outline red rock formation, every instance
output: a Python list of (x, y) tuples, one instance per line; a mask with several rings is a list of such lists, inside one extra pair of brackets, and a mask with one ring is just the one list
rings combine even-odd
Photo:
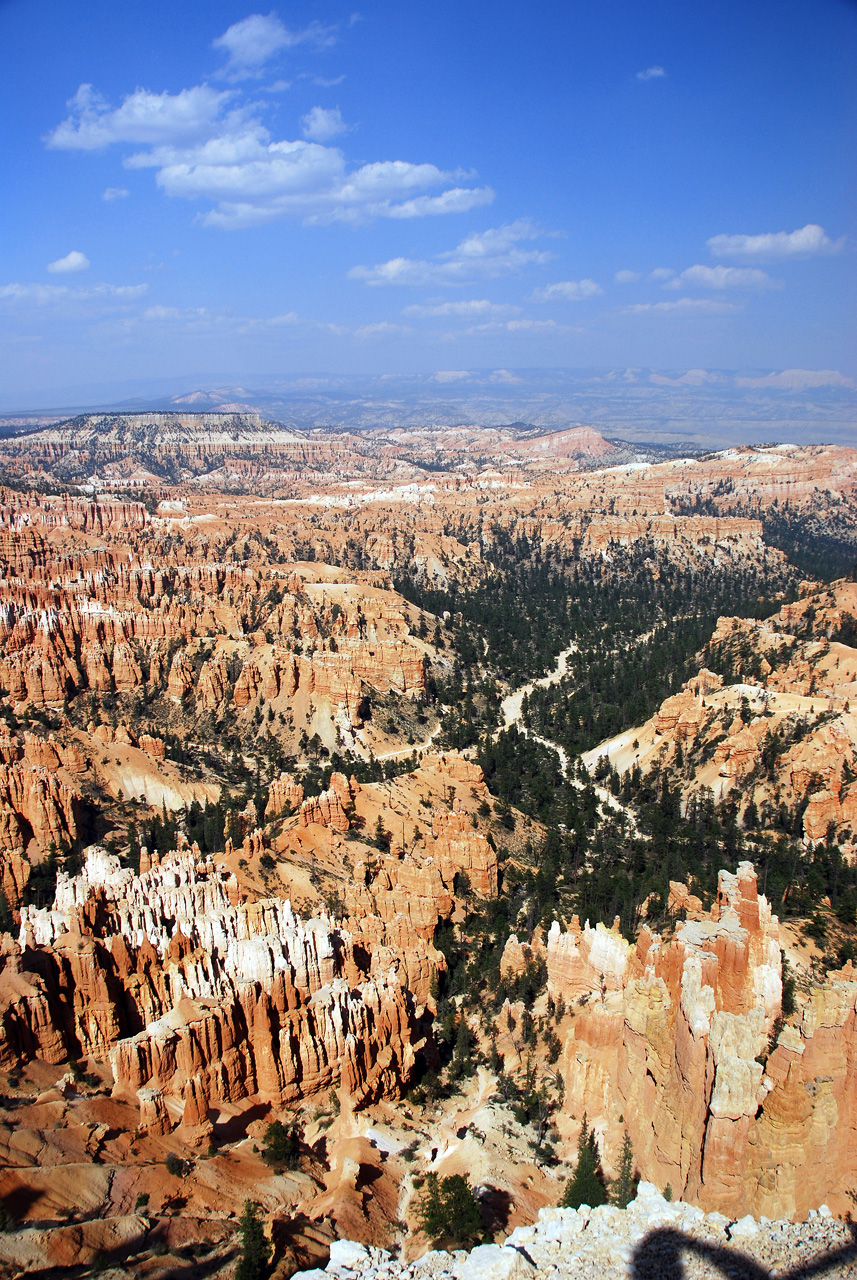
[(71, 879), (60, 873), (54, 910), (23, 909), (21, 946), (7, 946), (0, 975), (0, 1063), (10, 1066), (37, 1055), (54, 1062), (82, 1054), (110, 1055), (118, 1092), (139, 1097), (142, 1128), (161, 1132), (167, 1123), (166, 1098), (182, 1099), (186, 1132), (202, 1141), (209, 1106), (256, 1096), (279, 1104), (340, 1083), (356, 1104), (400, 1091), (411, 1073), (419, 1037), (412, 999), (395, 974), (376, 969), (368, 953), (355, 951), (350, 935), (322, 920), (299, 922), (286, 901), (264, 900), (244, 906), (236, 902), (230, 878), (209, 864), (198, 867), (193, 853), (179, 855), (137, 878), (102, 850), (93, 850), (83, 874)]
[(334, 773), (331, 778), (330, 788), (318, 796), (306, 800), (301, 804), (299, 820), (302, 827), (316, 824), (342, 832), (348, 831), (349, 825), (348, 811), (353, 805), (353, 801), (356, 790), (342, 774)]
[(745, 1213), (805, 1217), (807, 1210), (844, 1193), (857, 1165), (857, 1099), (853, 1076), (857, 1038), (857, 981), (850, 971), (831, 976), (814, 994), (800, 1024), (782, 1029), (775, 1050), (769, 1053), (768, 1038), (782, 1007), (778, 926), (765, 900), (757, 895), (754, 868), (742, 862), (735, 877), (724, 872), (711, 918), (680, 924), (671, 943), (643, 930), (635, 949), (612, 930), (551, 927), (547, 947), (549, 988), (553, 996), (586, 1004), (572, 1021), (563, 1056), (567, 1105), (575, 1116), (587, 1111), (591, 1121), (617, 1125), (622, 1114), (643, 1176), (695, 1203), (737, 1217)]
[[(41, 860), (51, 852), (70, 847), (76, 839), (81, 797), (73, 788), (65, 784), (57, 775), (58, 756), (49, 743), (27, 734), (27, 760), (0, 766), (0, 887), (10, 907), (17, 909), (20, 905), (23, 891), (29, 879), (32, 862)], [(39, 763), (30, 764), (30, 757), (38, 756)]]
[(303, 788), (301, 784), (297, 783), (293, 775), (288, 773), (283, 773), (272, 782), (269, 791), (269, 797), (265, 811), (266, 820), (291, 812), (300, 805), (303, 799)]

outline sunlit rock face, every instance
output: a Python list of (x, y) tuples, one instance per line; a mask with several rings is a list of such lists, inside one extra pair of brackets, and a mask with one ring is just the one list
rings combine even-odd
[(857, 1025), (857, 977), (849, 965), (816, 990), (797, 1025), (782, 1027), (782, 971), (777, 918), (757, 889), (754, 867), (741, 862), (736, 875), (721, 871), (717, 898), (708, 916), (679, 923), (670, 942), (643, 930), (635, 947), (604, 926), (563, 929), (555, 923), (548, 934), (546, 952), (550, 994), (583, 1005), (571, 1023), (562, 1058), (568, 1111), (602, 1125), (618, 1124), (620, 1115), (631, 1136), (637, 1161), (644, 1174), (690, 1201), (733, 1216), (805, 1217), (809, 1209), (847, 1188), (857, 1162)]
[(354, 1103), (398, 1094), (410, 1075), (421, 1039), (413, 999), (394, 973), (377, 970), (364, 950), (356, 953), (349, 933), (324, 918), (302, 922), (283, 899), (240, 903), (236, 878), (193, 852), (178, 854), (137, 877), (102, 849), (93, 848), (79, 877), (60, 875), (53, 909), (23, 909), (20, 942), (4, 955), (0, 1060), (9, 1067), (35, 1055), (54, 1063), (79, 1054), (110, 1055), (118, 1093), (140, 1093), (141, 1123), (149, 1129), (166, 1124), (163, 1098), (183, 1101), (182, 1125), (194, 1131), (206, 1125), (210, 1106), (256, 1095), (275, 1105), (339, 1085)]

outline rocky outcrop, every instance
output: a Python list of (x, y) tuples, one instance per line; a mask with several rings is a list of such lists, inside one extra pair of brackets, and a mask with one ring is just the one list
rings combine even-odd
[(265, 817), (269, 820), (292, 812), (301, 805), (303, 798), (303, 786), (297, 782), (293, 775), (285, 772), (272, 781), (269, 790), (269, 796), (265, 811)]
[(306, 800), (301, 804), (299, 819), (301, 827), (316, 824), (341, 832), (349, 831), (349, 812), (352, 808), (357, 789), (357, 784), (348, 780), (343, 774), (334, 773), (331, 778), (330, 787), (319, 795)]
[(815, 993), (799, 1024), (782, 1027), (781, 964), (777, 920), (757, 890), (753, 866), (742, 862), (735, 876), (721, 871), (717, 900), (709, 917), (680, 923), (669, 943), (643, 929), (634, 947), (615, 930), (552, 926), (547, 941), (548, 986), (553, 998), (578, 1005), (563, 1051), (566, 1103), (573, 1115), (587, 1114), (596, 1126), (627, 1126), (641, 1172), (692, 1202), (731, 1215), (803, 1216), (824, 1200), (842, 1200), (857, 1167), (857, 1098), (852, 1083), (857, 1053), (857, 977), (848, 970), (832, 975)]
[(703, 667), (679, 692), (665, 700), (648, 724), (597, 749), (609, 758), (625, 755), (628, 736), (634, 739), (633, 765), (645, 772), (652, 767), (674, 770), (674, 779), (685, 791), (709, 787), (718, 800), (731, 791), (738, 805), (763, 821), (782, 806), (801, 817), (807, 841), (825, 840), (832, 832), (850, 858), (857, 855), (853, 838), (857, 823), (857, 649), (829, 638), (846, 619), (857, 615), (857, 585), (843, 579), (820, 590), (807, 586), (801, 600), (786, 605), (765, 621), (722, 616), (707, 646), (707, 658), (727, 674), (723, 675)]
[(25, 740), (26, 760), (0, 766), (0, 889), (12, 910), (19, 907), (33, 864), (57, 852), (70, 848), (76, 842), (81, 808), (81, 796), (74, 788), (61, 780), (56, 771), (58, 765), (65, 762), (49, 743), (28, 734)]
[[(826, 1274), (844, 1276), (850, 1273), (857, 1255), (850, 1226), (836, 1221), (825, 1204), (802, 1222), (779, 1221), (760, 1224), (747, 1216), (734, 1220), (718, 1212), (704, 1213), (696, 1206), (666, 1199), (651, 1182), (641, 1181), (627, 1209), (606, 1205), (576, 1209), (541, 1207), (534, 1223), (516, 1227), (501, 1244), (487, 1243), (454, 1254), (437, 1249), (423, 1254), (415, 1264), (350, 1239), (332, 1242), (326, 1273), (333, 1279), (357, 1273), (367, 1280), (406, 1280), (415, 1270), (433, 1280), (623, 1280), (641, 1276), (797, 1275)], [(294, 1280), (318, 1280), (323, 1273), (317, 1270), (298, 1272)]]
[(256, 1096), (278, 1104), (339, 1085), (356, 1106), (367, 1099), (396, 1094), (410, 1077), (420, 1036), (413, 1000), (398, 978), (353, 944), (351, 934), (323, 919), (301, 922), (286, 901), (270, 899), (242, 905), (234, 878), (192, 852), (180, 854), (138, 876), (95, 847), (79, 877), (59, 876), (53, 909), (24, 908), (19, 946), (8, 948), (0, 980), (0, 1063), (10, 1066), (36, 1056), (55, 1062), (81, 1054), (110, 1055), (117, 1091), (140, 1099), (141, 1125), (149, 1132), (168, 1123), (164, 1099), (181, 1100), (184, 1129), (201, 1138), (210, 1106)]

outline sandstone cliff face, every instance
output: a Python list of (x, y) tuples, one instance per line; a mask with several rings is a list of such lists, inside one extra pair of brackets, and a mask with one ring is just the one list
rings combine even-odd
[[(56, 771), (58, 766), (66, 761), (49, 744), (31, 735), (26, 735), (24, 760), (0, 765), (0, 888), (10, 908), (17, 910), (21, 903), (23, 892), (29, 880), (33, 862), (40, 861), (51, 853), (71, 847), (77, 839), (81, 797), (75, 789), (61, 780)], [(75, 764), (73, 752), (68, 755)]]
[(616, 1126), (623, 1115), (642, 1174), (692, 1202), (737, 1217), (744, 1214), (805, 1217), (809, 1208), (844, 1194), (856, 1169), (857, 1097), (855, 1090), (857, 977), (848, 968), (815, 991), (799, 1025), (780, 1029), (775, 1046), (768, 1042), (783, 1007), (778, 922), (757, 890), (753, 866), (742, 862), (736, 876), (721, 871), (718, 897), (709, 917), (679, 924), (669, 943), (643, 929), (635, 948), (612, 929), (551, 926), (546, 949), (550, 993), (578, 1006), (562, 1054), (567, 1106), (574, 1116), (586, 1112), (595, 1125)]
[(377, 966), (364, 949), (355, 949), (350, 933), (324, 919), (300, 921), (286, 901), (271, 899), (242, 905), (234, 878), (188, 851), (138, 876), (121, 868), (116, 858), (94, 847), (80, 877), (59, 876), (54, 909), (24, 908), (19, 946), (7, 950), (0, 979), (0, 1062), (9, 1067), (36, 1055), (54, 1063), (79, 1054), (110, 1055), (117, 1092), (140, 1094), (141, 1124), (150, 1131), (167, 1125), (166, 1098), (182, 1104), (183, 1128), (195, 1138), (207, 1132), (209, 1107), (254, 1096), (278, 1105), (339, 1084), (355, 1104), (399, 1092), (410, 1075), (421, 1038), (413, 1000), (396, 975)]

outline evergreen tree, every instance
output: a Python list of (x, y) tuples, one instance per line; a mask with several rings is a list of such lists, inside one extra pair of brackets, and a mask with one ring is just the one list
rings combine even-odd
[(265, 1135), (265, 1145), (264, 1158), (271, 1163), (293, 1169), (298, 1167), (300, 1154), (300, 1135), (294, 1125), (288, 1126), (277, 1120), (268, 1126)]
[(267, 1274), (270, 1255), (270, 1245), (265, 1236), (263, 1226), (258, 1216), (259, 1206), (248, 1199), (245, 1203), (239, 1225), (242, 1241), (242, 1255), (235, 1272), (235, 1280), (263, 1280)]
[(578, 1157), (576, 1169), (566, 1186), (562, 1201), (563, 1207), (578, 1208), (584, 1204), (594, 1207), (606, 1203), (607, 1199), (594, 1132), (589, 1131), (586, 1114), (584, 1115), (582, 1128), (578, 1142)]
[(622, 1151), (620, 1159), (618, 1176), (612, 1188), (612, 1200), (618, 1207), (625, 1209), (633, 1198), (636, 1188), (633, 1150), (627, 1130), (625, 1130)]
[(435, 1245), (441, 1242), (458, 1247), (470, 1247), (482, 1237), (483, 1227), (478, 1204), (467, 1179), (462, 1175), (452, 1175), (440, 1179), (436, 1173), (429, 1173), (419, 1208), (419, 1226)]

